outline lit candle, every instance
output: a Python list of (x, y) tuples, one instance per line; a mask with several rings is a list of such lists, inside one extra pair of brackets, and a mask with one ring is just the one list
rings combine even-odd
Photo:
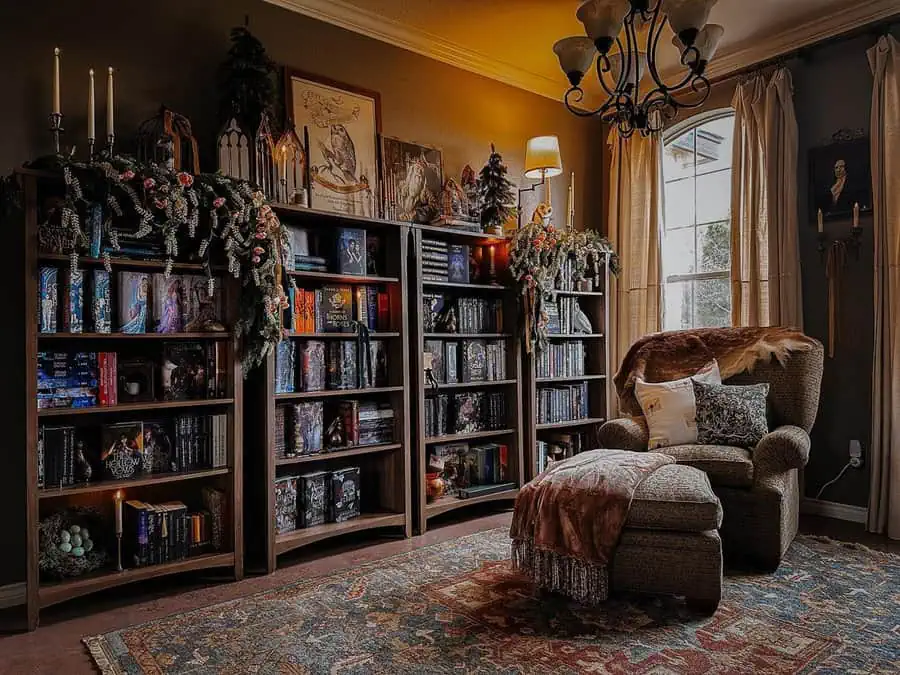
[(54, 62), (53, 85), (53, 108), (52, 112), (57, 114), (61, 112), (60, 99), (60, 50), (58, 47), (54, 49)]
[(114, 93), (113, 68), (109, 66), (108, 71), (107, 96), (107, 136), (114, 136)]
[(122, 510), (122, 498), (121, 491), (117, 490), (114, 496), (115, 504), (115, 535), (121, 535), (123, 531), (123, 523), (122, 519), (123, 515)]
[(852, 227), (855, 229), (860, 227), (859, 223), (859, 219), (860, 209), (858, 202), (855, 202), (853, 208), (853, 222)]
[(287, 149), (286, 145), (282, 145), (283, 165), (283, 170), (282, 174), (286, 182), (287, 178)]
[(94, 69), (89, 69), (89, 85), (88, 108), (88, 113), (87, 122), (88, 126), (87, 130), (88, 138), (92, 140), (96, 139), (95, 128), (95, 94)]
[(818, 233), (822, 234), (824, 229), (823, 218), (823, 213), (820, 207), (817, 212), (817, 225)]

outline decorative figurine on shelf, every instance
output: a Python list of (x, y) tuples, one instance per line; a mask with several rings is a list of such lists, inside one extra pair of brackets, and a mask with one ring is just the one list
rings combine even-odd
[(243, 180), (251, 180), (249, 139), (239, 124), (236, 118), (232, 117), (223, 128), (217, 139), (218, 161), (218, 170), (224, 175)]
[(339, 416), (334, 418), (326, 430), (325, 445), (328, 448), (337, 448), (344, 447), (346, 444), (343, 422), (342, 418)]
[(85, 456), (85, 445), (83, 440), (77, 440), (75, 447), (74, 455), (75, 475), (77, 481), (86, 483), (90, 481), (93, 473), (93, 468)]
[(482, 228), (485, 233), (499, 236), (503, 234), (503, 227), (510, 218), (515, 215), (516, 209), (512, 206), (516, 201), (515, 189), (512, 183), (507, 177), (508, 170), (495, 146), (491, 143), (491, 155), (479, 174), (478, 189)]
[(542, 202), (535, 208), (531, 218), (531, 224), (547, 227), (551, 225), (553, 212), (552, 208), (553, 207), (546, 203)]
[(308, 206), (307, 189), (305, 181), (307, 162), (307, 152), (291, 123), (288, 128), (282, 135), (275, 146), (276, 150), (277, 165), (280, 170), (279, 175), (279, 189), (276, 193), (278, 202), (304, 206)]
[(461, 173), (461, 177), (460, 184), (466, 196), (468, 210), (467, 215), (467, 219), (475, 222), (480, 222), (480, 217), (478, 187), (476, 173), (470, 164), (466, 164)]
[(175, 171), (184, 171), (199, 175), (199, 153), (197, 141), (193, 135), (190, 121), (184, 116), (161, 105), (158, 114), (140, 124), (136, 137), (138, 161), (151, 162), (168, 167)]
[(278, 171), (276, 167), (276, 140), (272, 130), (269, 115), (264, 113), (258, 126), (254, 140), (254, 154), (252, 168), (255, 181), (264, 195), (277, 195)]

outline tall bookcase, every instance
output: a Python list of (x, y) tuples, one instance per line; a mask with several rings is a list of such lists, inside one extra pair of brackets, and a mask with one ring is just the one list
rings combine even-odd
[[(257, 369), (248, 380), (246, 434), (245, 438), (247, 550), (251, 566), (270, 572), (276, 569), (278, 555), (315, 543), (353, 532), (372, 531), (400, 533), (409, 537), (412, 525), (410, 482), (408, 319), (406, 255), (409, 226), (389, 221), (330, 213), (313, 209), (285, 205), (274, 207), (284, 225), (301, 228), (320, 241), (319, 255), (328, 259), (327, 271), (287, 271), (299, 289), (312, 290), (335, 286), (358, 288), (368, 285), (387, 295), (389, 302), (389, 323), (371, 331), (368, 338), (384, 342), (388, 377), (383, 385), (368, 388), (336, 389), (276, 393), (276, 357), (271, 354), (262, 368)], [(393, 438), (391, 442), (366, 445), (349, 445), (308, 453), (302, 451), (279, 457), (276, 423), (290, 415), (277, 415), (278, 407), (322, 401), (326, 430), (339, 401), (389, 403), (394, 412)], [(328, 522), (281, 532), (276, 531), (276, 505), (275, 482), (279, 479), (322, 471), (333, 471), (349, 467), (360, 468), (360, 515), (342, 522)], [(335, 252), (327, 243), (338, 228), (352, 228), (380, 238), (382, 267), (375, 276), (337, 273), (331, 259)], [(358, 340), (358, 333), (320, 332), (290, 332), (285, 337), (299, 347), (311, 340), (328, 344)]]
[[(410, 265), (411, 293), (412, 392), (414, 401), (413, 456), (413, 480), (415, 484), (415, 520), (417, 533), (424, 533), (431, 518), (475, 504), (494, 502), (508, 506), (516, 496), (524, 478), (522, 432), (522, 372), (519, 341), (517, 296), (514, 288), (501, 282), (507, 273), (508, 243), (506, 238), (434, 226), (414, 225)], [(454, 445), (466, 443), (470, 446), (502, 445), (505, 468), (503, 477), (495, 474), (490, 482), (510, 485), (496, 491), (486, 490), (463, 499), (448, 489), (440, 497), (429, 493), (430, 459), (436, 448)], [(450, 398), (473, 393), (488, 397), (492, 394), (501, 394), (505, 403), (499, 420), (483, 429), (461, 433), (452, 428), (455, 403), (448, 402), (448, 428), (433, 434), (432, 414), (426, 411), (427, 399), (446, 395)], [(478, 259), (483, 278), (465, 283), (437, 280), (427, 270), (426, 249), (443, 247), (468, 247), (469, 253)], [(473, 341), (502, 346), (503, 369), (477, 381), (467, 381), (463, 373), (467, 356), (464, 345)], [(500, 328), (463, 332), (465, 308), (457, 301), (461, 299), (499, 303)], [(426, 375), (426, 370), (437, 371), (433, 356), (426, 356), (426, 345), (449, 344), (457, 356), (457, 377), (448, 383), (446, 373), (432, 379)], [(457, 314), (455, 327), (440, 325), (432, 326), (429, 315), (435, 295), (440, 297), (445, 310), (452, 307)], [(427, 242), (440, 242), (436, 246)]]
[[(598, 427), (610, 417), (612, 365), (607, 340), (607, 331), (610, 324), (607, 291), (609, 287), (609, 265), (604, 261), (592, 281), (590, 290), (557, 290), (555, 300), (561, 323), (566, 325), (573, 303), (584, 313), (590, 324), (590, 332), (567, 332), (551, 330), (548, 354), (533, 353), (524, 355), (524, 366), (527, 391), (525, 402), (526, 434), (526, 474), (528, 481), (537, 474), (539, 458), (538, 444), (543, 441), (564, 446), (570, 445), (566, 436), (580, 435), (582, 442), (579, 450), (595, 448)], [(563, 390), (571, 399), (586, 394), (587, 398), (585, 409), (574, 414), (558, 409), (559, 399), (553, 399), (552, 390)], [(583, 368), (574, 366), (579, 362), (578, 353), (584, 353)], [(582, 387), (580, 393), (569, 393), (570, 388)], [(571, 329), (572, 320), (568, 326), (562, 325), (561, 329)]]
[[(24, 386), (24, 417), (13, 421), (12, 437), (25, 438), (20, 451), (10, 447), (9, 466), (1, 481), (14, 494), (21, 493), (21, 483), (25, 483), (26, 593), (27, 625), (30, 630), (38, 625), (40, 609), (101, 590), (191, 570), (227, 569), (230, 577), (238, 580), (244, 575), (242, 512), (242, 376), (235, 343), (229, 331), (213, 333), (68, 333), (60, 323), (57, 332), (43, 333), (38, 330), (39, 268), (56, 267), (60, 274), (69, 267), (69, 257), (39, 252), (38, 227), (49, 199), (63, 191), (62, 175), (22, 169), (15, 175), (21, 189), (24, 222), (7, 224), (15, 231), (24, 273), (24, 363), (20, 371)], [(62, 487), (39, 487), (39, 437), (42, 426), (69, 425), (89, 437), (97, 437), (100, 425), (154, 419), (167, 425), (174, 415), (212, 415), (222, 413), (225, 420), (226, 462), (218, 468), (140, 474), (128, 480), (106, 480), (99, 466), (94, 463), (92, 480)], [(157, 384), (156, 400), (77, 408), (38, 408), (38, 352), (76, 353), (81, 352), (123, 352), (148, 359), (157, 358), (164, 342), (176, 342), (223, 343), (224, 397), (173, 401), (163, 400)], [(136, 500), (157, 504), (174, 500), (184, 501), (190, 508), (202, 509), (201, 488), (212, 487), (224, 494), (222, 545), (218, 550), (206, 550), (174, 561), (133, 568), (123, 559), (123, 571), (117, 571), (114, 494), (119, 493), (123, 501)], [(42, 578), (39, 569), (40, 544), (39, 521), (51, 513), (73, 507), (94, 507), (102, 519), (102, 532), (94, 532), (94, 539), (101, 538), (110, 557), (107, 567), (58, 582)], [(225, 324), (230, 327), (237, 320), (239, 284), (221, 269), (215, 272), (221, 283)], [(118, 271), (163, 272), (165, 262), (112, 258), (111, 285)], [(205, 274), (201, 264), (175, 264), (174, 274)], [(81, 257), (77, 264), (83, 272), (104, 267), (103, 260)], [(84, 302), (86, 315), (91, 303)]]

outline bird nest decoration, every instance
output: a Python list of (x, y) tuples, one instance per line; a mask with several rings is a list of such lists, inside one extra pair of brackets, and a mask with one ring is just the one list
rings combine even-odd
[(39, 569), (42, 577), (58, 580), (80, 576), (104, 567), (109, 561), (102, 536), (104, 532), (104, 521), (98, 510), (91, 508), (78, 507), (59, 511), (40, 521), (39, 526)]

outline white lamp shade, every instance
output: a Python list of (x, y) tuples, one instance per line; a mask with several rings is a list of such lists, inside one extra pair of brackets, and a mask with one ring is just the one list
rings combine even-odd
[(713, 24), (707, 24), (698, 34), (694, 44), (699, 52), (701, 61), (709, 62), (714, 57), (725, 31), (721, 25)]
[(525, 163), (525, 177), (531, 179), (539, 179), (545, 176), (550, 177), (557, 176), (562, 173), (562, 165), (558, 137), (554, 135), (531, 138), (527, 143)]
[(679, 36), (688, 31), (698, 31), (706, 25), (712, 7), (716, 4), (717, 0), (663, 0), (663, 10), (666, 14), (670, 25), (674, 33)]
[(597, 50), (592, 40), (586, 36), (566, 37), (555, 43), (553, 49), (557, 56), (563, 72), (572, 80), (578, 74), (572, 85), (577, 85), (588, 70), (597, 54)]
[[(610, 64), (610, 71), (606, 78), (613, 77), (610, 88), (614, 89), (618, 83), (621, 75), (624, 61), (622, 53), (617, 52), (608, 56)], [(638, 52), (638, 58), (637, 71), (638, 75), (635, 81), (635, 64), (631, 63), (631, 71), (627, 80), (624, 84), (639, 82), (647, 72), (647, 54), (644, 52)], [(598, 76), (603, 77), (600, 67), (600, 63), (598, 60)]]
[(605, 51), (612, 45), (621, 30), (624, 19), (629, 10), (629, 0), (585, 0), (578, 8), (576, 15), (578, 19), (584, 26), (587, 36), (599, 46), (603, 44), (607, 44)]

